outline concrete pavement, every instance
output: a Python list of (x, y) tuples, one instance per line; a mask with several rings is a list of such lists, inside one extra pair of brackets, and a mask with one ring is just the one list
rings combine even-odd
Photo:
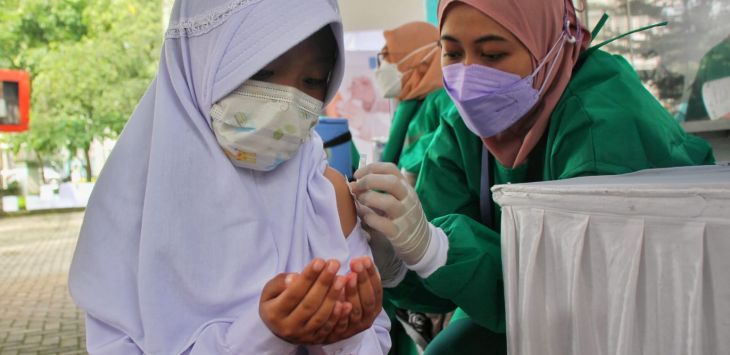
[(0, 218), (0, 355), (41, 354), (85, 354), (84, 317), (82, 312), (76, 308), (68, 294), (67, 285), (68, 270), (83, 216), (83, 212), (74, 212), (17, 217)]

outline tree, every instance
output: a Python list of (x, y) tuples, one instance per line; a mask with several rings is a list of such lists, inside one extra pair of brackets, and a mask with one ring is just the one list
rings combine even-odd
[(74, 153), (81, 149), (85, 156), (87, 177), (91, 177), (89, 150), (94, 139), (116, 138), (155, 73), (161, 42), (160, 3), (141, 0), (59, 0), (55, 1), (31, 0), (20, 2), (16, 0), (0, 0), (0, 4), (8, 8), (17, 5), (17, 11), (1, 14), (0, 41), (0, 66), (25, 69), (31, 71), (33, 92), (31, 129), (28, 133), (4, 139), (18, 148), (22, 145), (35, 152), (42, 167), (42, 157), (55, 153), (62, 146)]
[(52, 1), (30, 0), (0, 0), (0, 6), (3, 10), (0, 14), (0, 67), (33, 71), (34, 64), (57, 43), (79, 41), (86, 33), (86, 27), (83, 22), (83, 11), (87, 6), (87, 0), (68, 0)]

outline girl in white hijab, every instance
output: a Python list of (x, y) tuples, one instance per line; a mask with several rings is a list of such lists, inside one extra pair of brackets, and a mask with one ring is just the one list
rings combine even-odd
[(341, 81), (343, 66), (342, 26), (335, 0), (177, 0), (163, 47), (158, 75), (139, 104), (107, 162), (91, 197), (71, 269), (69, 287), (75, 302), (86, 311), (87, 347), (92, 354), (386, 354), (389, 348), (388, 321), (380, 307), (382, 292), (363, 230), (359, 226), (345, 181), (327, 166), (321, 140), (312, 129), (323, 106), (334, 94)]

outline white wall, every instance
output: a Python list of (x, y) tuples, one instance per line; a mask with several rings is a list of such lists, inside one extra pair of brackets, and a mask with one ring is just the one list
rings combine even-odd
[(345, 32), (354, 31), (381, 30), (394, 28), (411, 21), (425, 21), (426, 17), (426, 12), (425, 5), (423, 0), (338, 0), (340, 6), (344, 24)]
[[(390, 29), (412, 21), (425, 21), (426, 17), (426, 12), (424, 0), (338, 0), (345, 25), (345, 31), (361, 31)], [(163, 29), (166, 29), (170, 13), (174, 0), (158, 0), (162, 2), (163, 10), (162, 17)]]

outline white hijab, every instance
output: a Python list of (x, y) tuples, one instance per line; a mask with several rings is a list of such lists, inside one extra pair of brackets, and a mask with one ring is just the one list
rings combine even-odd
[(258, 299), (265, 283), (280, 272), (298, 272), (315, 257), (332, 258), (346, 261), (354, 243), (366, 246), (361, 234), (347, 243), (341, 231), (333, 186), (323, 175), (326, 162), (321, 140), (317, 136), (303, 145), (298, 155), (268, 174), (234, 167), (221, 150), (210, 127), (209, 108), (274, 59), (324, 26), (330, 25), (340, 48), (327, 99), (331, 99), (341, 82), (343, 67), (342, 25), (335, 0), (177, 0), (174, 6), (162, 53), (159, 72), (130, 119), (97, 182), (89, 203), (71, 269), (69, 287), (75, 302), (87, 312), (89, 350), (104, 353), (127, 353), (170, 354), (220, 352), (243, 353), (276, 352), (277, 338), (263, 328), (258, 313)]

